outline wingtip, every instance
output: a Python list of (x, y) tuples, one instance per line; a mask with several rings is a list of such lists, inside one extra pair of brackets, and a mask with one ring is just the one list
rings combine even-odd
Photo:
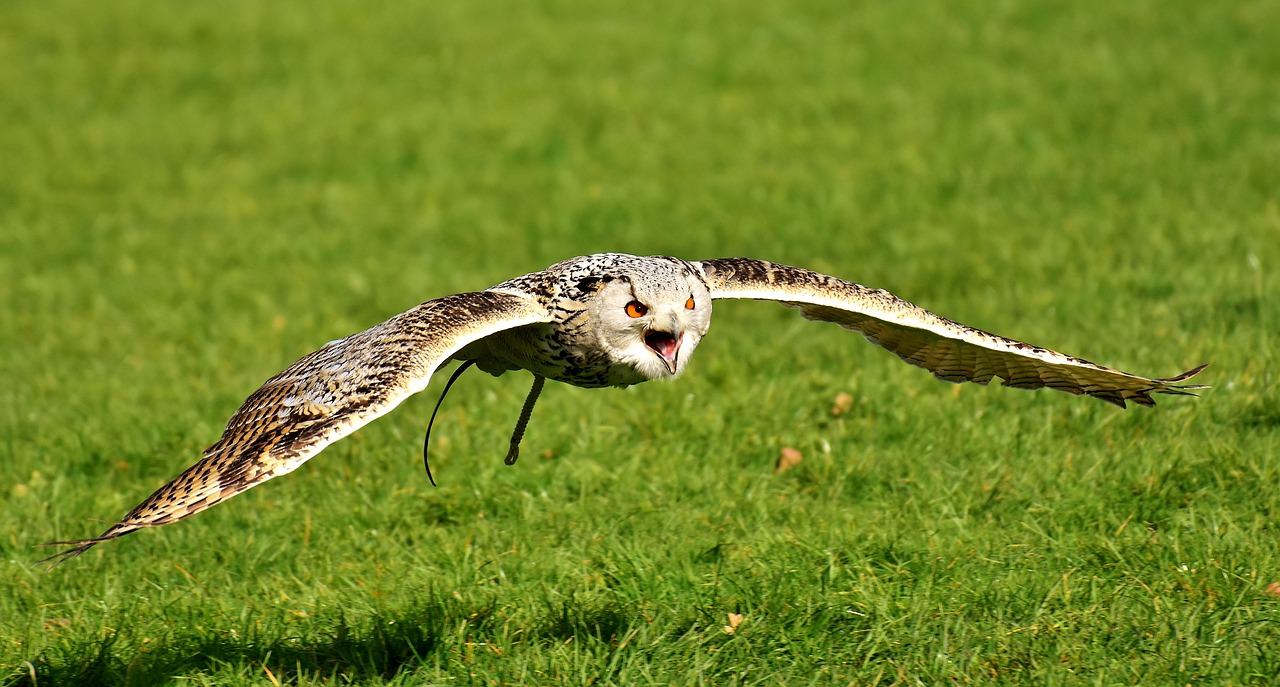
[(1208, 385), (1196, 384), (1185, 385), (1175, 384), (1195, 376), (1208, 367), (1210, 363), (1204, 363), (1173, 377), (1156, 380), (1157, 381), (1169, 385), (1177, 391), (1171, 393), (1184, 392), (1187, 390), (1204, 389), (1212, 388)]
[[(1155, 400), (1150, 397), (1152, 393), (1198, 397), (1200, 395), (1192, 392), (1197, 390), (1210, 389), (1210, 385), (1194, 384), (1179, 384), (1177, 383), (1195, 376), (1208, 367), (1208, 362), (1193, 368), (1173, 377), (1152, 380), (1160, 386), (1145, 391), (1128, 399), (1146, 406), (1155, 406)], [(1145, 401), (1139, 400), (1145, 397)]]
[(109, 528), (102, 534), (96, 537), (77, 540), (57, 541), (38, 544), (37, 547), (71, 547), (38, 561), (33, 566), (37, 567), (44, 566), (46, 572), (82, 554), (91, 548), (99, 544), (128, 534), (141, 528), (141, 526), (118, 523)]
[(42, 547), (67, 546), (72, 547), (66, 550), (60, 551), (33, 564), (37, 568), (43, 567), (45, 572), (51, 571), (62, 564), (82, 554), (97, 544), (104, 540), (104, 538), (92, 538), (94, 539), (50, 542), (36, 545)]

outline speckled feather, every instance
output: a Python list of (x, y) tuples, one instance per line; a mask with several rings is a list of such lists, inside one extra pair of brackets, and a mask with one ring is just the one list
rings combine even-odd
[[(54, 566), (104, 541), (144, 528), (171, 523), (199, 512), (271, 478), (291, 472), (329, 444), (395, 408), (402, 400), (426, 387), (433, 373), (451, 359), (470, 361), (493, 375), (523, 368), (536, 376), (584, 387), (623, 386), (679, 373), (711, 321), (711, 299), (736, 298), (771, 300), (799, 309), (806, 318), (840, 324), (946, 381), (987, 383), (998, 376), (1006, 385), (1027, 389), (1043, 387), (1092, 396), (1124, 407), (1127, 401), (1154, 406), (1153, 393), (1186, 394), (1203, 386), (1177, 384), (1199, 372), (1204, 365), (1169, 379), (1148, 379), (962, 325), (929, 312), (888, 293), (804, 269), (746, 258), (730, 258), (691, 262), (669, 257), (600, 254), (571, 259), (502, 283), (484, 291), (452, 295), (424, 303), (364, 331), (327, 344), (263, 383), (230, 419), (221, 437), (193, 466), (162, 487), (98, 537), (51, 544), (71, 547), (45, 560)], [(646, 326), (628, 351), (617, 345), (630, 332), (626, 317), (600, 308), (609, 289), (621, 298), (673, 301), (646, 304), (656, 311), (664, 306), (679, 332), (669, 332), (666, 348), (649, 343), (648, 335), (668, 320)], [(540, 385), (538, 381), (513, 440), (514, 452)], [(668, 372), (645, 356), (659, 355)]]
[(1149, 379), (953, 322), (883, 291), (803, 269), (751, 259), (728, 258), (700, 262), (715, 298), (743, 298), (779, 301), (800, 311), (808, 319), (831, 322), (863, 334), (867, 340), (894, 353), (909, 364), (929, 370), (940, 379), (954, 383), (973, 382), (984, 385), (997, 376), (1005, 386), (1026, 389), (1047, 387), (1078, 395), (1089, 395), (1125, 408), (1127, 400), (1145, 406), (1154, 406), (1153, 393), (1188, 395), (1188, 391), (1205, 386), (1176, 384), (1203, 370), (1203, 365), (1171, 378)]
[(364, 331), (330, 343), (299, 360), (261, 385), (229, 420), (221, 438), (203, 453), (203, 459), (163, 486), (97, 538), (54, 543), (73, 547), (47, 560), (56, 564), (84, 552), (95, 544), (141, 529), (171, 523), (210, 507), (268, 479), (291, 472), (328, 445), (395, 407), (404, 399), (426, 387), (434, 370), (465, 344), (504, 329), (550, 321), (547, 311), (536, 299), (507, 292), (489, 291), (459, 294), (427, 302)]

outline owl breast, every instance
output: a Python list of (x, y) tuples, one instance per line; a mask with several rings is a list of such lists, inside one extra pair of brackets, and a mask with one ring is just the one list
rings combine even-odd
[(461, 359), (475, 359), (477, 367), (496, 376), (510, 370), (525, 370), (546, 378), (584, 388), (597, 388), (615, 386), (629, 386), (647, 380), (633, 366), (612, 361), (596, 340), (585, 317), (573, 317), (561, 322), (527, 326), (498, 333), (477, 343), (483, 351), (472, 345), (455, 356)]

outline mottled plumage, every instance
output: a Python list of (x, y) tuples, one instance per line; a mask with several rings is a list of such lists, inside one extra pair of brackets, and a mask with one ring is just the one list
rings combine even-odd
[(220, 439), (196, 463), (96, 538), (54, 544), (72, 547), (48, 559), (56, 565), (103, 541), (185, 518), (275, 476), (289, 473), (329, 444), (393, 409), (406, 398), (426, 387), (434, 371), (454, 359), (496, 375), (519, 368), (533, 373), (535, 382), (513, 436), (507, 463), (515, 462), (521, 435), (545, 378), (585, 387), (622, 386), (679, 375), (710, 324), (713, 299), (736, 298), (779, 301), (810, 319), (838, 323), (946, 381), (987, 383), (997, 376), (1008, 386), (1030, 389), (1044, 387), (1093, 396), (1123, 407), (1129, 401), (1151, 407), (1153, 393), (1186, 394), (1203, 386), (1180, 384), (1205, 366), (1165, 379), (1145, 378), (975, 329), (936, 315), (888, 293), (799, 268), (742, 257), (691, 262), (669, 257), (601, 254), (571, 259), (479, 292), (451, 295), (425, 303), (364, 331), (329, 343), (268, 380), (231, 417)]

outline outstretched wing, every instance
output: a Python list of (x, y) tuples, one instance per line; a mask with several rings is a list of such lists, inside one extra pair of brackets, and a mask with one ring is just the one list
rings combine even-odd
[(488, 291), (459, 294), (429, 301), (362, 332), (329, 343), (268, 380), (246, 400), (229, 421), (220, 439), (205, 451), (201, 460), (158, 490), (97, 538), (53, 543), (73, 547), (45, 560), (55, 565), (86, 551), (93, 545), (143, 528), (171, 523), (197, 513), (269, 479), (289, 473), (329, 445), (396, 407), (407, 397), (426, 388), (432, 373), (465, 345), (504, 330), (552, 320), (550, 313), (534, 299), (509, 292)]
[(1127, 400), (1145, 406), (1155, 405), (1151, 393), (1190, 395), (1190, 391), (1206, 386), (1176, 384), (1200, 372), (1205, 364), (1168, 379), (1148, 379), (956, 323), (912, 304), (889, 293), (800, 268), (746, 258), (729, 258), (700, 261), (713, 298), (769, 299), (800, 310), (807, 319), (832, 322), (862, 333), (867, 340), (891, 351), (910, 364), (926, 369), (942, 380), (959, 383), (968, 381), (984, 384), (999, 376), (1005, 386), (1029, 389), (1048, 387), (1079, 395), (1089, 395), (1125, 408)]

